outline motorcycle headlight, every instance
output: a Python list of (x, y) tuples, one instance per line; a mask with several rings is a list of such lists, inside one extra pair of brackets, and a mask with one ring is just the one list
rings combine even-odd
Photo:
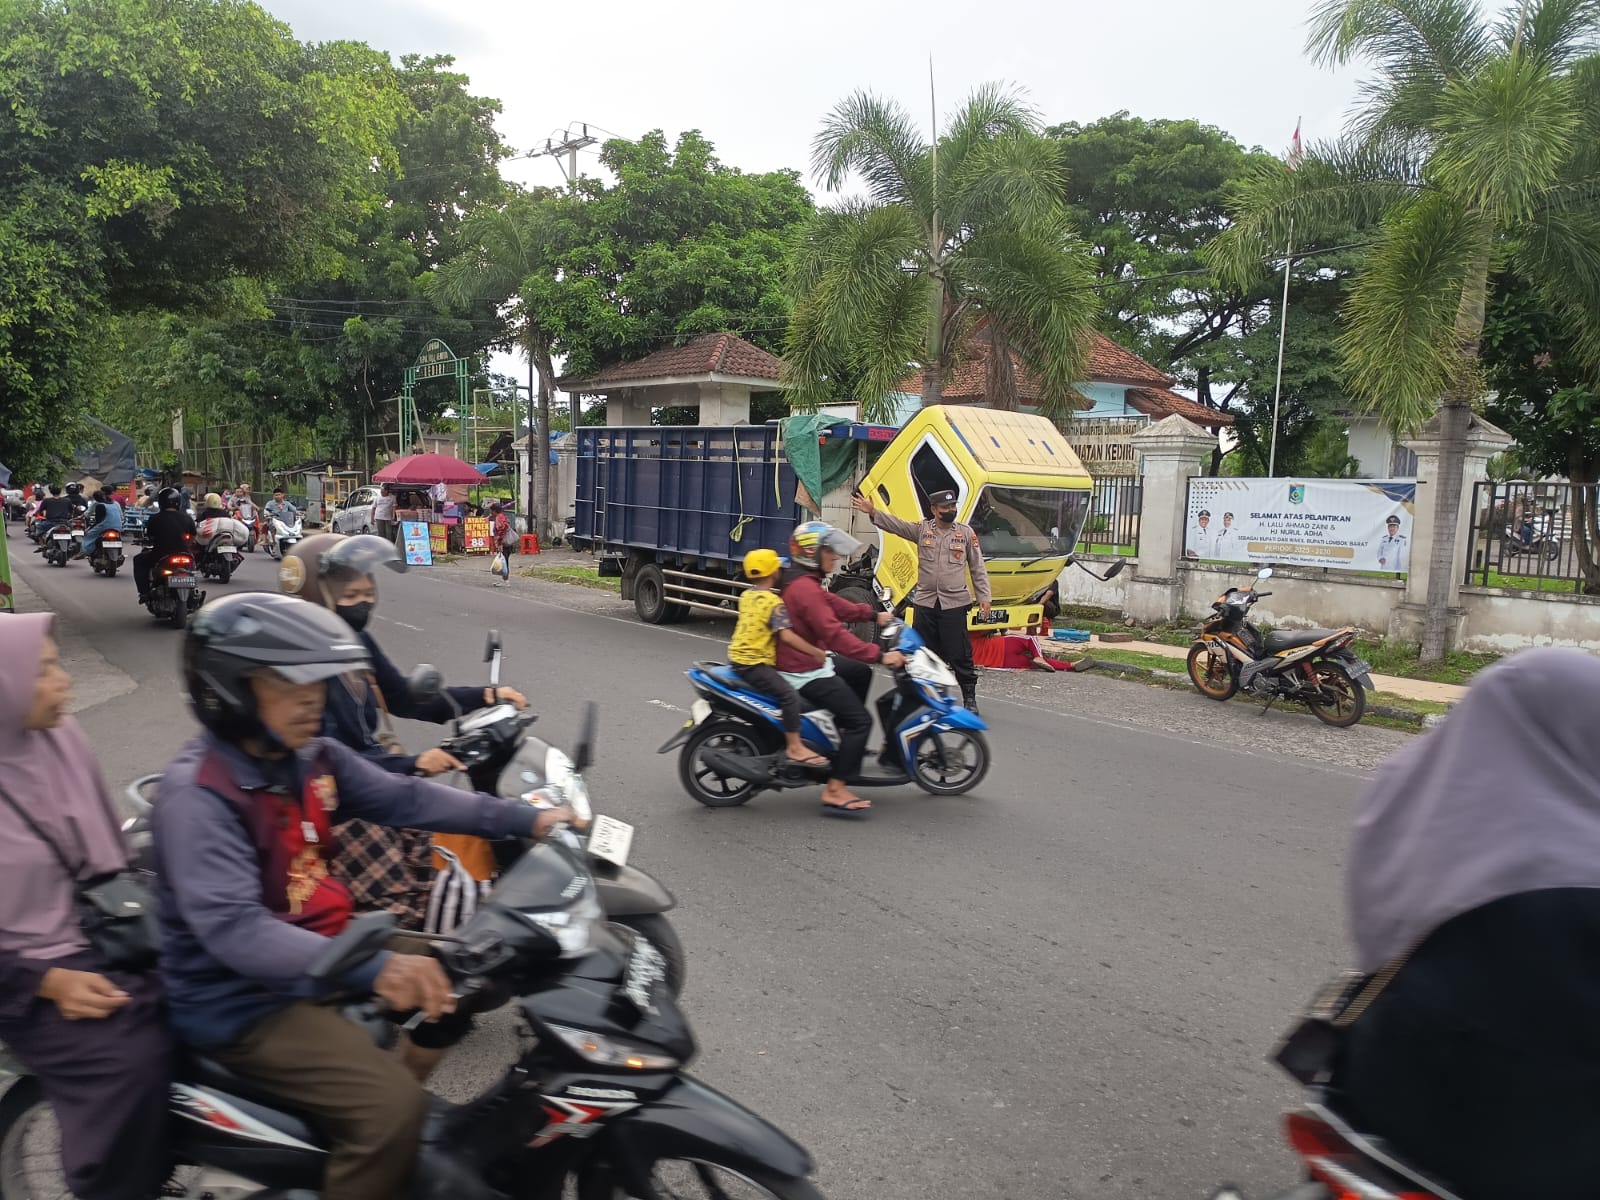
[(597, 929), (605, 923), (605, 914), (591, 882), (571, 906), (563, 910), (540, 912), (520, 912), (523, 918), (540, 927), (553, 936), (561, 948), (560, 959), (571, 959), (580, 957), (587, 953), (593, 945)]
[(562, 1041), (586, 1060), (599, 1065), (637, 1070), (670, 1070), (680, 1066), (679, 1060), (598, 1033), (571, 1027), (553, 1024), (548, 1026)]

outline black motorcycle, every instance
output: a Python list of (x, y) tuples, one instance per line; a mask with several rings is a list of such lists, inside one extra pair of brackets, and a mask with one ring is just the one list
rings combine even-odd
[[(763, 1197), (773, 1200), (822, 1200), (807, 1178), (813, 1163), (804, 1149), (769, 1123), (685, 1073), (696, 1042), (666, 983), (666, 961), (649, 941), (605, 920), (587, 848), (574, 830), (564, 827), (523, 855), (457, 935), (433, 944), (463, 1011), (483, 1011), (511, 1001), (518, 1008), (524, 1040), (502, 1078), (465, 1105), (435, 1099), (424, 1133), (415, 1196), (441, 1200), (590, 1200)], [(171, 1092), (179, 1182), (188, 1198), (221, 1194), (268, 1200), (289, 1189), (318, 1190), (326, 1164), (326, 1143), (309, 1118), (206, 1058), (191, 1057)], [(0, 1175), (7, 1200), (38, 1200), (64, 1195), (55, 1161), (27, 1149), (48, 1138), (49, 1110), (35, 1081), (13, 1065), (10, 1087), (0, 1098)], [(390, 914), (373, 914), (354, 921), (327, 946), (310, 973), (317, 981), (340, 978), (380, 951), (395, 927)], [(383, 1042), (394, 1036), (394, 1026), (367, 1004), (346, 1011)], [(574, 790), (563, 798), (582, 822), (590, 818), (586, 797)], [(589, 762), (588, 732), (575, 755), (578, 775)]]
[(47, 521), (40, 524), (37, 538), (39, 551), (49, 565), (63, 568), (79, 553), (84, 528), (81, 520), (65, 521)]
[(181, 630), (185, 628), (189, 615), (198, 610), (204, 602), (206, 593), (198, 588), (195, 557), (191, 550), (161, 557), (153, 566), (148, 589), (143, 604), (154, 618), (167, 622), (171, 628)]
[(96, 574), (100, 574), (113, 579), (124, 563), (124, 548), (121, 531), (107, 530), (99, 535), (96, 547), (88, 557), (89, 564)]
[[(1358, 658), (1350, 648), (1357, 635), (1353, 626), (1335, 630), (1274, 631), (1264, 635), (1247, 619), (1253, 604), (1272, 593), (1257, 591), (1253, 584), (1247, 591), (1231, 587), (1211, 605), (1214, 616), (1203, 625), (1199, 638), (1187, 654), (1187, 671), (1195, 689), (1208, 698), (1224, 702), (1240, 691), (1267, 701), (1263, 713), (1280, 698), (1303, 703), (1324, 723), (1341, 728), (1355, 725), (1365, 713), (1367, 691), (1371, 689), (1370, 664)], [(1257, 573), (1258, 582), (1272, 577), (1271, 567)]]

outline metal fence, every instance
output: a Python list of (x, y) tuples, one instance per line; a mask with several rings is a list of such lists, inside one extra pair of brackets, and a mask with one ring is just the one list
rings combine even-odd
[(1574, 536), (1577, 520), (1575, 489), (1568, 483), (1488, 482), (1474, 484), (1465, 584), (1530, 590), (1573, 593), (1585, 591)]
[(1132, 556), (1137, 556), (1143, 493), (1142, 479), (1135, 476), (1109, 476), (1094, 479), (1094, 499), (1077, 548), (1078, 552)]

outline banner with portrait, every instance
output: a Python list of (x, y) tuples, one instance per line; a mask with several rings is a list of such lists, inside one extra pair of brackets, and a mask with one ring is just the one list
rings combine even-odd
[(1190, 560), (1293, 565), (1400, 574), (1409, 572), (1416, 480), (1359, 480), (1195, 477), (1189, 481), (1183, 556)]

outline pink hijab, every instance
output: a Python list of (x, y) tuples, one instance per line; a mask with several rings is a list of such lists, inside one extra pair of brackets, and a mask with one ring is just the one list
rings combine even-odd
[(1600, 887), (1600, 658), (1571, 650), (1535, 649), (1511, 656), (1482, 673), (1438, 729), (1423, 735), (1381, 765), (1360, 807), (1347, 872), (1351, 925), (1360, 969), (1371, 973), (1394, 959), (1453, 917), (1507, 896), (1544, 889)]
[[(37, 614), (0, 615), (0, 787), (51, 838), (72, 865), (83, 864), (81, 878), (117, 870), (126, 865), (126, 853), (107, 789), (87, 740), (74, 718), (67, 716), (53, 729), (37, 731), (24, 728), (32, 702), (45, 639), (52, 634), (53, 616)], [(0, 950), (46, 960), (62, 957), (84, 947), (73, 909), (72, 883), (49, 850), (9, 806), (0, 801)]]

